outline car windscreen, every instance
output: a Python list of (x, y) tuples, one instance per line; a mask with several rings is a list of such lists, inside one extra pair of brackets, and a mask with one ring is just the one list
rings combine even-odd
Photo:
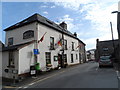
[(99, 60), (110, 60), (110, 56), (103, 56), (99, 58), (101, 59)]

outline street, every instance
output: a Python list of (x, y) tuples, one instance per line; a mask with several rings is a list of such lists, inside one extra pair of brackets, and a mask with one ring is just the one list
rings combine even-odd
[(118, 87), (118, 83), (116, 73), (114, 69), (112, 68), (104, 67), (106, 68), (98, 68), (98, 63), (94, 62), (89, 62), (87, 63), (78, 65), (64, 69), (63, 69), (56, 73), (54, 73), (51, 75), (37, 81), (35, 81), (35, 82), (25, 86), (22, 88), (116, 88)]

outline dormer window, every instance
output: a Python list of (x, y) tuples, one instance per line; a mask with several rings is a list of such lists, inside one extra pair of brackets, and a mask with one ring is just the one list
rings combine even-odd
[(34, 31), (33, 30), (29, 30), (23, 33), (23, 39), (28, 39), (34, 37)]

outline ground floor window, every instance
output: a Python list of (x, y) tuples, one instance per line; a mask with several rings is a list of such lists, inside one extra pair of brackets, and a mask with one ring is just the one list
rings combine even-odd
[(73, 63), (73, 54), (71, 54), (71, 63)]
[(13, 51), (9, 51), (9, 63), (8, 67), (14, 67), (14, 55)]
[(81, 54), (79, 52), (79, 60), (81, 64)]
[(76, 53), (76, 61), (78, 59), (78, 55)]
[(46, 60), (46, 65), (49, 64), (51, 64), (51, 53), (49, 52), (45, 52)]

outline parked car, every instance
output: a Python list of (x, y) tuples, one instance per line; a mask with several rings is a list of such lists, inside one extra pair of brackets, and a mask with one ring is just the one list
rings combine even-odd
[(113, 63), (111, 59), (110, 60), (110, 56), (100, 56), (99, 63), (99, 67), (106, 66), (113, 66)]

